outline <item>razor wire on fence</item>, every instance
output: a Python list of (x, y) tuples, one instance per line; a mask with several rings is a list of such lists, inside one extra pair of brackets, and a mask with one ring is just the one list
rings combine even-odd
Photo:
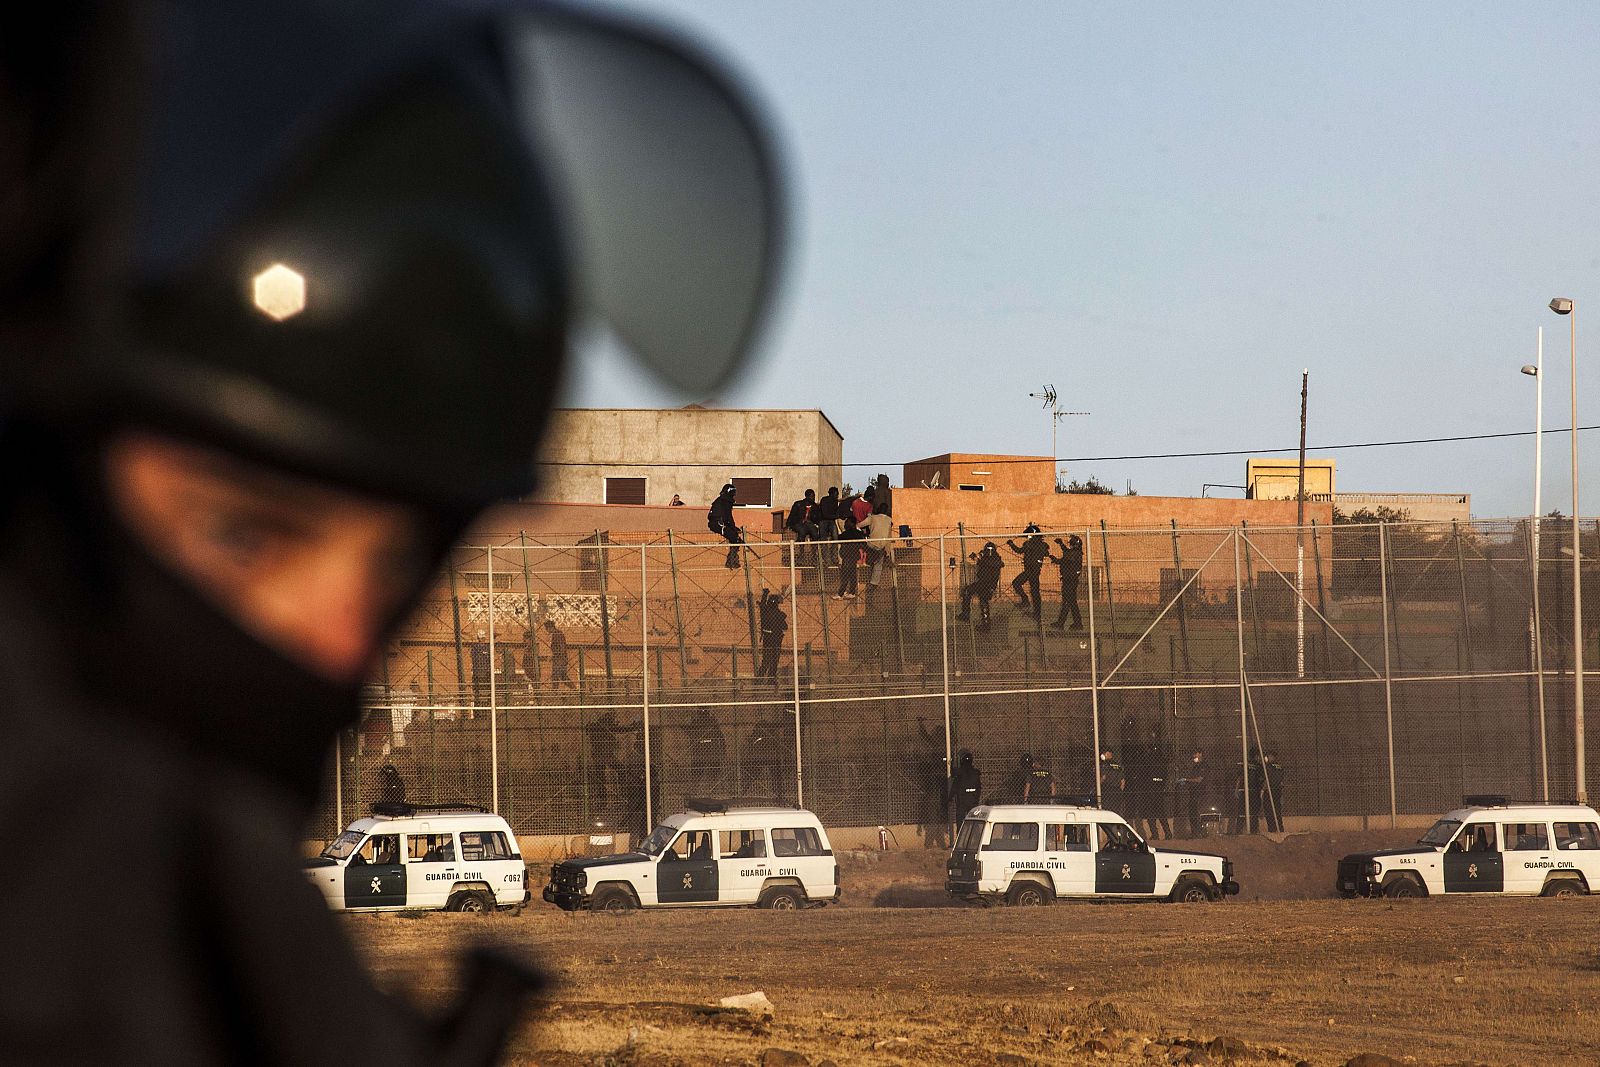
[[(646, 833), (652, 821), (700, 800), (809, 806), (831, 825), (917, 824), (931, 845), (947, 840), (950, 779), (964, 752), (981, 774), (984, 800), (1019, 800), (1026, 758), (1051, 771), (1059, 795), (1092, 795), (1158, 834), (1205, 827), (1243, 830), (1311, 817), (1397, 818), (1446, 810), (1468, 792), (1554, 800), (1575, 796), (1571, 521), (1543, 520), (1536, 566), (1529, 521), (1262, 528), (1046, 531), (1034, 544), (1016, 532), (968, 531), (884, 541), (727, 543), (699, 537), (594, 534), (557, 547), (529, 541), (457, 548), (369, 686), (360, 725), (340, 737), (317, 830), (331, 832), (378, 800), (475, 801), (498, 809), (521, 834)], [(1583, 529), (1584, 584), (1592, 582), (1600, 533)], [(1583, 641), (1591, 642), (1600, 597), (1588, 596)]]

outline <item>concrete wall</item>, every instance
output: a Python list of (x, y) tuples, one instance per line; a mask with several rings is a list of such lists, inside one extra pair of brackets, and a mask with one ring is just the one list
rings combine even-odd
[(911, 462), (903, 467), (903, 481), (906, 486), (920, 487), (937, 475), (939, 487), (955, 490), (961, 485), (981, 485), (986, 492), (1032, 493), (1047, 494), (1054, 491), (1054, 461), (1048, 457), (1018, 456), (986, 454), (956, 454), (952, 453)]
[(605, 477), (645, 477), (647, 505), (668, 505), (674, 492), (701, 514), (730, 477), (770, 477), (773, 481), (772, 507), (786, 506), (810, 487), (822, 492), (842, 481), (842, 438), (821, 410), (684, 409), (565, 409), (555, 412), (539, 468), (543, 483), (537, 498), (545, 501), (584, 504), (604, 504)]
[[(1102, 519), (1111, 527), (1134, 528), (1166, 527), (1175, 518), (1180, 527), (1229, 527), (1245, 521), (1254, 526), (1291, 526), (1297, 517), (1294, 500), (1271, 500), (1183, 498), (1065, 494), (984, 493), (919, 489), (896, 489), (893, 494), (894, 522), (910, 526), (915, 536), (932, 536), (955, 531), (959, 522), (969, 531), (1017, 530), (1030, 521), (1049, 531), (1098, 526)], [(1306, 520), (1330, 525), (1332, 508), (1328, 503), (1306, 503)]]
[(1453, 493), (1339, 492), (1326, 498), (1346, 516), (1363, 509), (1376, 513), (1380, 507), (1406, 513), (1408, 520), (1433, 522), (1468, 521), (1470, 517), (1470, 493)]

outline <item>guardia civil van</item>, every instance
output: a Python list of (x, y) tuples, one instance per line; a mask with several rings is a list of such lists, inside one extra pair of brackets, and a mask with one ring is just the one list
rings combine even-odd
[(525, 866), (514, 833), (501, 817), (482, 808), (466, 804), (422, 805), (388, 803), (374, 805), (372, 815), (355, 821), (316, 857), (307, 861), (306, 874), (334, 910), (363, 911), (434, 910), (484, 912), (528, 901)]
[(1413, 897), (1462, 893), (1561, 896), (1585, 895), (1600, 887), (1600, 816), (1593, 807), (1570, 804), (1556, 805), (1512, 804), (1504, 796), (1468, 796), (1461, 807), (1442, 816), (1412, 847), (1348, 854), (1337, 863), (1335, 889), (1344, 897)]
[(1116, 813), (1093, 807), (1094, 797), (1073, 797), (1059, 803), (978, 806), (962, 822), (947, 867), (946, 891), (964, 899), (1021, 906), (1044, 905), (1063, 898), (1151, 900), (1197, 902), (1214, 900), (1239, 893), (1231, 862), (1223, 856), (1193, 851), (1158, 849), (1148, 844)]
[(707, 906), (741, 906), (790, 911), (839, 901), (839, 869), (825, 830), (815, 814), (802, 809), (767, 807), (728, 808), (711, 802), (693, 802), (690, 810), (665, 819), (636, 851), (603, 857), (573, 857), (554, 864), (543, 898), (565, 910), (627, 911), (636, 908)]

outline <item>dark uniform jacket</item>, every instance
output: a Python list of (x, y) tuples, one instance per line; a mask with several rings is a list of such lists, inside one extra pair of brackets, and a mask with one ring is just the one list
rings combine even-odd
[(0, 821), (29, 848), (14, 876), (0, 881), (0, 1062), (39, 1064), (467, 1064), (492, 1062), (521, 1001), (523, 969), (507, 961), (480, 960), (463, 998), (465, 1010), (435, 1022), (376, 990), (331, 911), (303, 873), (303, 829), (334, 730), (356, 720), (356, 700), (304, 683), (266, 649), (218, 622), (207, 606), (141, 564), (97, 567), (84, 543), (56, 525), (42, 535), (11, 499), (0, 532)]

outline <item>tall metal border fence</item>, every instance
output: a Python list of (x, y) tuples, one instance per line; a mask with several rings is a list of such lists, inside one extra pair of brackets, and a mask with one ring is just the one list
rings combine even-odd
[[(361, 725), (340, 738), (314, 831), (331, 831), (381, 799), (491, 803), (521, 834), (638, 831), (696, 798), (805, 805), (834, 826), (923, 825), (931, 843), (943, 842), (948, 776), (965, 751), (982, 773), (985, 799), (1014, 799), (1025, 754), (1050, 770), (1061, 793), (1094, 793), (1112, 808), (1130, 802), (1130, 779), (1171, 808), (1197, 796), (1230, 820), (1362, 815), (1382, 820), (1444, 811), (1470, 792), (1565, 800), (1575, 794), (1571, 602), (1572, 521), (1543, 520), (1535, 566), (1528, 520), (1222, 529), (1067, 530), (1046, 532), (1039, 616), (1021, 606), (1012, 582), (1023, 572), (1020, 533), (980, 531), (894, 539), (857, 556), (852, 598), (849, 560), (863, 542), (721, 544), (706, 538), (603, 533), (559, 547), (519, 538), (505, 545), (459, 547), (371, 685)], [(1063, 605), (1060, 567), (1073, 536), (1083, 553), (1074, 618)], [(1004, 564), (984, 621), (979, 555), (992, 541)], [(1584, 583), (1594, 579), (1600, 531), (1583, 529)], [(1592, 643), (1600, 596), (1588, 595), (1584, 641)], [(1198, 749), (1208, 769), (1197, 786), (1189, 769)]]

